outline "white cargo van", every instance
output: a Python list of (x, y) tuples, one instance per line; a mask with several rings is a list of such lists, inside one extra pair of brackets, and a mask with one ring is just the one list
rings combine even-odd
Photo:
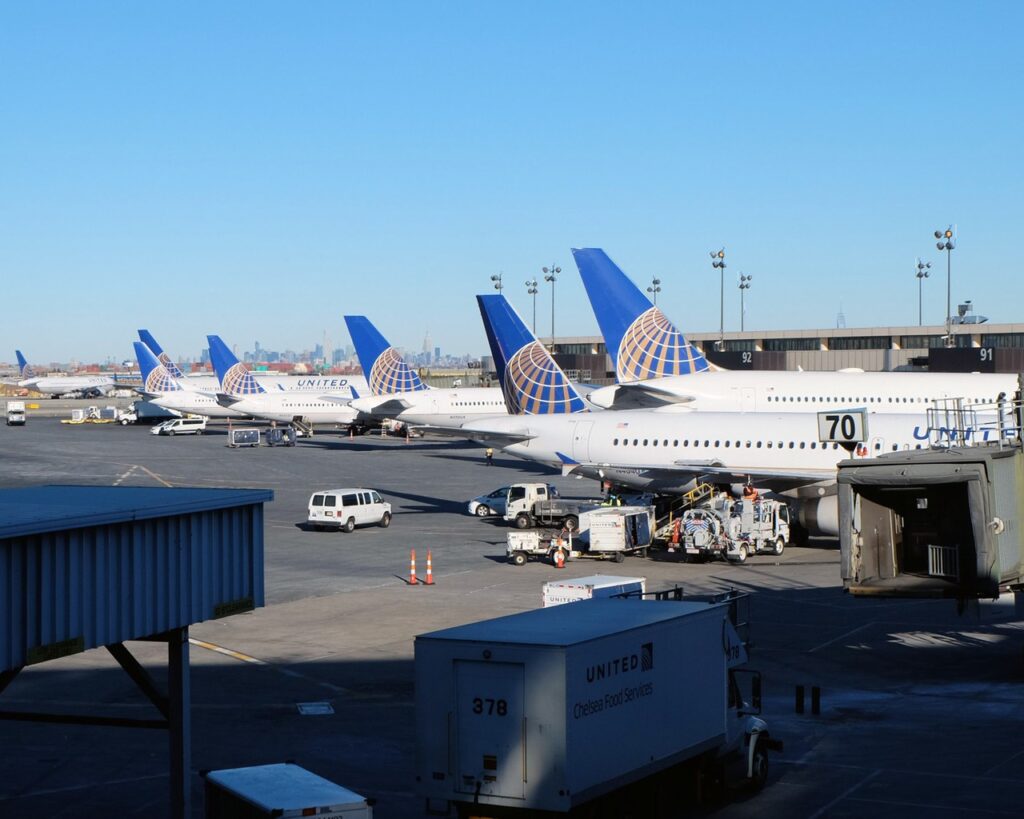
[(391, 505), (383, 500), (376, 490), (361, 488), (348, 488), (317, 491), (311, 496), (308, 507), (308, 521), (315, 529), (326, 528), (335, 528), (350, 533), (358, 525), (375, 524), (383, 528), (389, 526), (392, 516)]
[(207, 424), (207, 418), (203, 416), (191, 417), (173, 418), (158, 425), (151, 430), (151, 434), (158, 435), (166, 435), (171, 436), (183, 434), (194, 434), (201, 435), (205, 431)]

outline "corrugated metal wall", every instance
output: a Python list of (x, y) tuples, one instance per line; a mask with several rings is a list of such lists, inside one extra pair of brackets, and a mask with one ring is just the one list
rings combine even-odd
[(263, 504), (259, 503), (214, 510), (0, 540), (0, 671), (90, 648), (147, 636), (264, 604), (263, 565)]

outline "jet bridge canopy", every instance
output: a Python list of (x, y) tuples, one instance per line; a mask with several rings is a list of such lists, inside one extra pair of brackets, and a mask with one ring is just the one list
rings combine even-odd
[[(171, 815), (175, 817), (189, 816), (189, 724), (188, 625), (264, 606), (263, 551), (263, 504), (274, 497), (267, 490), (59, 486), (0, 490), (0, 675), (1, 693), (26, 666), (104, 646), (154, 704), (162, 719), (142, 720), (0, 711), (0, 719), (169, 729), (170, 738)], [(165, 694), (122, 643), (142, 639), (168, 643), (167, 690)]]
[(838, 472), (840, 523), (841, 570), (845, 589), (856, 595), (947, 597), (961, 599), (998, 597), (1000, 590), (1020, 585), (1024, 548), (1021, 536), (1021, 516), (1024, 511), (1024, 457), (1019, 446), (980, 445), (961, 448), (945, 448), (888, 454), (875, 459), (841, 462)]

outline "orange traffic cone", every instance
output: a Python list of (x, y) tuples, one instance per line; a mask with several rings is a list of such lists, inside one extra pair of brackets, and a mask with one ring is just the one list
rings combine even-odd
[(410, 566), (409, 585), (417, 585), (415, 549), (410, 551)]
[(553, 560), (555, 568), (562, 569), (565, 565), (565, 553), (562, 548), (558, 548), (554, 553)]
[(432, 555), (431, 550), (428, 549), (426, 567), (426, 577), (423, 585), (433, 585), (434, 583), (432, 571)]

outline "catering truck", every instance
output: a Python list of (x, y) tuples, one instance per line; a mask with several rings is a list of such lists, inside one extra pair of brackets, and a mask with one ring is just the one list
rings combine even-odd
[(517, 483), (510, 486), (508, 492), (504, 520), (514, 522), (517, 528), (526, 529), (539, 525), (561, 527), (574, 531), (580, 529), (580, 515), (600, 505), (596, 502), (554, 498), (551, 494), (549, 485), (545, 483)]
[(596, 599), (549, 607), (419, 635), (415, 641), (416, 715), (416, 790), (426, 801), (427, 812), (455, 809), (458, 816), (518, 816), (540, 812), (567, 813), (579, 807), (589, 818), (655, 814), (642, 802), (652, 790), (648, 778), (658, 773), (658, 782), (698, 779), (733, 785), (764, 786), (768, 773), (768, 751), (782, 748), (759, 717), (760, 676), (740, 668), (747, 660), (747, 650), (729, 616), (729, 603), (629, 599)]

